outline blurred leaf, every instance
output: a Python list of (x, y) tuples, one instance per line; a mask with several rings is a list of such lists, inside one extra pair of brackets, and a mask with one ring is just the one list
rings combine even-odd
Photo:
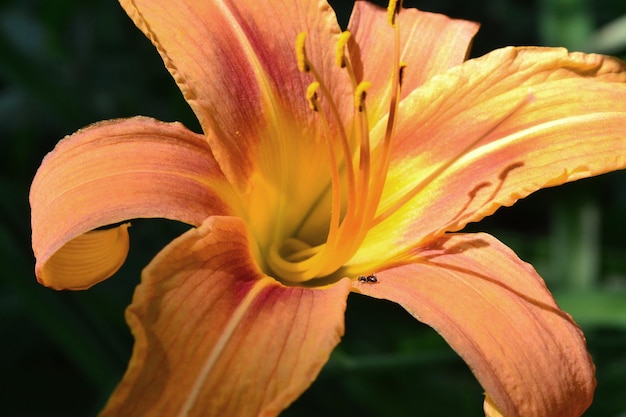
[(592, 16), (590, 9), (590, 4), (588, 0), (546, 0), (539, 2), (541, 7), (540, 22), (540, 32), (542, 44), (550, 46), (563, 46), (571, 50), (579, 50), (585, 45), (591, 33), (593, 25)]
[(571, 198), (564, 201), (559, 201), (551, 207), (552, 220), (550, 241), (552, 266), (550, 275), (571, 289), (584, 290), (593, 288), (599, 279), (600, 271), (599, 261), (600, 257), (600, 230), (601, 214), (597, 203), (589, 199)]
[(555, 294), (555, 297), (560, 307), (564, 310), (571, 314), (580, 325), (586, 328), (604, 326), (614, 326), (626, 328), (626, 291), (606, 291), (567, 292)]
[(594, 52), (609, 54), (615, 54), (619, 52), (626, 51), (626, 14), (608, 23), (593, 33), (590, 38), (585, 49)]

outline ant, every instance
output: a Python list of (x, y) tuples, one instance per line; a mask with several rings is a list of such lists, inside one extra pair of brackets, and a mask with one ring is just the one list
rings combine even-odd
[(377, 277), (375, 275), (371, 274), (372, 275), (363, 276), (359, 276), (358, 281), (362, 283), (377, 283), (378, 281)]

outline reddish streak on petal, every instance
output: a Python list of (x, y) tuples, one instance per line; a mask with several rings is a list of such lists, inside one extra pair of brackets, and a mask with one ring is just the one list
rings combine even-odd
[[(232, 199), (230, 188), (218, 167), (203, 136), (193, 133), (180, 124), (160, 122), (144, 117), (100, 122), (77, 132), (61, 141), (51, 153), (46, 156), (33, 181), (30, 193), (32, 213), (32, 239), (34, 252), (37, 259), (36, 270), (38, 277), (44, 285), (52, 285), (56, 288), (83, 288), (89, 285), (70, 278), (66, 284), (62, 275), (51, 278), (53, 271), (48, 267), (47, 279), (42, 274), (45, 263), (70, 240), (96, 228), (139, 217), (160, 217), (198, 225), (209, 215), (230, 213), (231, 209), (226, 201)], [(92, 242), (91, 248), (104, 254), (108, 249)], [(96, 251), (83, 254), (97, 261)]]
[(591, 402), (595, 386), (594, 366), (586, 349), (584, 336), (570, 316), (559, 309), (544, 283), (531, 266), (519, 260), (512, 251), (494, 238), (485, 234), (452, 234), (440, 238), (415, 253), (415, 263), (377, 273), (378, 283), (373, 285), (354, 282), (354, 291), (367, 295), (397, 302), (415, 317), (436, 329), (465, 360), (502, 414), (509, 417), (542, 416), (579, 417)]
[(240, 219), (229, 217), (211, 217), (197, 229), (191, 230), (174, 241), (160, 253), (146, 269), (127, 314), (136, 342), (129, 369), (101, 416), (135, 415), (190, 416), (276, 416), (311, 384), (343, 333), (343, 316), (350, 283), (347, 279), (322, 289), (286, 287), (260, 272), (250, 257), (245, 225)]
[[(279, 141), (291, 133), (280, 130), (284, 115), (302, 131), (313, 128), (315, 119), (305, 98), (305, 91), (311, 80), (308, 74), (301, 74), (297, 68), (294, 45), (297, 35), (302, 31), (309, 31), (307, 49), (337, 101), (346, 104), (351, 100), (347, 78), (328, 56), (332, 52), (340, 29), (333, 11), (325, 0), (303, 2), (290, 0), (274, 0), (270, 2), (261, 2), (254, 0), (222, 1), (185, 1), (121, 0), (121, 4), (135, 23), (156, 46), (170, 72), (180, 87), (204, 129), (216, 132), (209, 140), (216, 157), (233, 186), (242, 191), (247, 191), (249, 178), (256, 169), (259, 141)], [(351, 105), (339, 105), (340, 110), (352, 112)], [(266, 132), (274, 128), (273, 134), (260, 137), (259, 132)], [(279, 142), (272, 145), (279, 149)]]

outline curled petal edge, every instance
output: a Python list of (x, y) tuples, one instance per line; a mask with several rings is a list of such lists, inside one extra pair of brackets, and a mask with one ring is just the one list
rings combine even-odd
[(91, 232), (102, 227), (124, 222), (134, 218), (166, 218), (197, 226), (210, 214), (226, 214), (232, 211), (234, 196), (218, 165), (204, 136), (192, 132), (179, 123), (165, 123), (143, 116), (127, 119), (110, 120), (89, 126), (63, 139), (44, 159), (34, 178), (30, 192), (32, 241), (36, 262), (36, 276), (42, 284), (57, 289), (84, 289), (112, 275), (122, 264), (128, 250), (127, 225), (105, 231)]

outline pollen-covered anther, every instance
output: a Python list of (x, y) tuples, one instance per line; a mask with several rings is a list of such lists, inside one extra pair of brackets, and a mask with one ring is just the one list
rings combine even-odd
[(359, 83), (356, 88), (354, 94), (354, 105), (358, 110), (361, 113), (364, 109), (365, 100), (367, 95), (367, 90), (371, 87), (371, 83), (367, 81), (362, 81), (364, 82)]
[(295, 46), (296, 50), (297, 67), (300, 71), (305, 73), (310, 71), (310, 66), (306, 54), (305, 41), (306, 43), (306, 32), (302, 32), (297, 35)]
[(306, 98), (312, 111), (319, 111), (319, 106), (318, 91), (320, 86), (319, 82), (315, 81), (310, 84), (307, 89), (306, 94)]
[(388, 15), (388, 22), (390, 26), (395, 27), (396, 22), (396, 18), (402, 6), (402, 0), (390, 0), (388, 4), (388, 9), (387, 7)]
[(340, 34), (337, 44), (335, 61), (337, 66), (341, 68), (345, 68), (347, 64), (345, 54), (345, 49), (350, 38), (351, 34), (349, 31), (345, 31)]

